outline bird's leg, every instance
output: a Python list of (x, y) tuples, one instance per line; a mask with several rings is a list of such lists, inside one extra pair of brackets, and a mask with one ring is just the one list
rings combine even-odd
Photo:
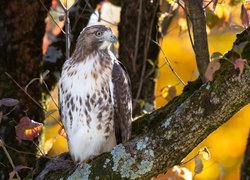
[(93, 158), (97, 156), (91, 155), (89, 158), (80, 162), (78, 163), (80, 164), (78, 164), (80, 168), (83, 168), (84, 165), (90, 163), (93, 159)]

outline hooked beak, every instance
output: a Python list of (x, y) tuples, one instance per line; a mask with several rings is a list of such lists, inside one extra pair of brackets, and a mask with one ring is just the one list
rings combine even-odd
[(118, 38), (112, 33), (112, 35), (111, 35), (109, 40), (111, 43), (115, 43), (118, 42)]
[(104, 39), (109, 42), (114, 43), (118, 42), (118, 38), (113, 34), (112, 30), (104, 32)]

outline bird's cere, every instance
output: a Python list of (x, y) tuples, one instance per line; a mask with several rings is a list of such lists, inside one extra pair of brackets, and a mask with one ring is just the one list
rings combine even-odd
[(117, 38), (111, 30), (107, 31), (105, 31), (103, 35), (103, 38), (107, 41), (112, 42), (110, 43), (115, 43), (119, 40)]

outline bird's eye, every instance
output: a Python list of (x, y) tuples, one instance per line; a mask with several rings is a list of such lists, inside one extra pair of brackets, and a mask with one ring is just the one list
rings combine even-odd
[(99, 37), (103, 35), (103, 32), (99, 31), (97, 31), (96, 30), (95, 35)]

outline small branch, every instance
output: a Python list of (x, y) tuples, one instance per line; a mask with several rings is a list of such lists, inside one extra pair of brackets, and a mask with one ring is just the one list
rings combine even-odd
[[(15, 80), (9, 73), (5, 72), (5, 73), (8, 77), (9, 78), (24, 92), (34, 103), (46, 113), (48, 112), (45, 108), (32, 97), (29, 93), (25, 91), (26, 90), (22, 88), (19, 83), (18, 84)], [(58, 121), (53, 115), (49, 114), (50, 118), (51, 117), (56, 121), (57, 121), (60, 126), (63, 127), (62, 122)]]
[[(4, 142), (1, 138), (0, 140), (0, 146), (1, 146), (9, 161), (13, 169), (15, 169), (15, 166), (12, 159), (10, 155), (5, 147)], [(18, 180), (22, 180), (21, 179), (19, 175), (18, 172), (15, 171), (15, 173), (17, 177)]]
[(18, 153), (29, 155), (36, 156), (34, 157), (38, 156), (34, 153), (21, 151), (14, 148), (5, 144), (5, 145), (7, 148), (12, 150)]
[(51, 15), (49, 10), (47, 9), (45, 5), (42, 1), (43, 0), (39, 0), (44, 9), (48, 12), (48, 14), (52, 20), (61, 31), (64, 35), (65, 33), (65, 32), (55, 20), (52, 15)]
[(71, 45), (70, 38), (70, 34), (71, 36), (70, 30), (71, 32), (70, 27), (70, 22), (69, 15), (69, 11), (66, 11), (65, 14), (65, 29), (66, 35), (65, 33), (66, 43), (66, 59), (69, 59), (70, 57), (70, 43)]
[(36, 146), (37, 150), (41, 153), (41, 155), (45, 157), (46, 156), (36, 143), (33, 141), (31, 142)]
[[(62, 0), (57, 0), (58, 3), (61, 7), (66, 14), (67, 9), (61, 1)], [(67, 1), (68, 0), (66, 0), (66, 1)]]
[(116, 26), (119, 24), (115, 23), (114, 23), (104, 19), (97, 14), (96, 14), (95, 10), (91, 5), (89, 2), (89, 0), (85, 0), (85, 2), (89, 8), (90, 9), (90, 13), (94, 13), (98, 18), (101, 18), (99, 19), (109, 24)]
[(208, 2), (203, 8), (204, 9), (205, 9), (215, 0), (212, 0)]
[(81, 12), (79, 15), (77, 10), (77, 12), (76, 19), (72, 27), (72, 32), (74, 32), (77, 26), (77, 24), (81, 17), (85, 11), (85, 10), (88, 5), (87, 6), (86, 2), (84, 6), (82, 10), (81, 8)]
[(160, 49), (161, 53), (162, 51), (163, 57), (166, 63), (169, 67), (170, 69), (180, 82), (185, 86), (186, 84), (181, 78), (174, 70), (171, 64), (162, 48), (159, 43), (151, 39), (151, 41), (155, 43)]
[(28, 92), (28, 88), (33, 82), (38, 81), (42, 81), (43, 85), (45, 86), (46, 90), (53, 102), (55, 106), (59, 109), (59, 108), (52, 95), (51, 94), (47, 85), (43, 78), (44, 77), (39, 77), (41, 78), (34, 78), (25, 86), (24, 90), (27, 92)]
[[(195, 50), (194, 47), (193, 39), (191, 33), (189, 21), (190, 20), (190, 16), (187, 11), (186, 7), (184, 7), (179, 1), (179, 0), (177, 2), (177, 3), (183, 10), (185, 12), (186, 18), (187, 27), (188, 33), (192, 48), (194, 49), (192, 50)], [(186, 6), (186, 4), (184, 5)]]
[(186, 0), (185, 2), (185, 6), (189, 13), (191, 22), (192, 22), (192, 27), (194, 43), (194, 50), (196, 58), (196, 62), (199, 72), (201, 78), (204, 83), (206, 81), (205, 74), (208, 65), (210, 61), (209, 60), (209, 54), (207, 37), (206, 26), (206, 19), (204, 10), (202, 6), (203, 6), (203, 1), (201, 0), (191, 1), (193, 0)]
[[(144, 48), (143, 60), (143, 64), (140, 78), (139, 82), (139, 86), (136, 94), (136, 98), (134, 99), (138, 99), (140, 96), (144, 78), (146, 69), (146, 64), (148, 52), (150, 44), (151, 37), (153, 25), (153, 21), (151, 21), (151, 23), (149, 27), (150, 27), (148, 31), (146, 31), (145, 36), (145, 41), (144, 39), (145, 43)], [(154, 13), (153, 12), (153, 17), (155, 17), (158, 7), (159, 6), (155, 6)], [(136, 107), (135, 105), (134, 108)]]
[(60, 0), (57, 0), (58, 3), (63, 10), (65, 14), (65, 34), (64, 32), (66, 41), (65, 45), (66, 51), (66, 59), (69, 59), (70, 57), (70, 38), (71, 34), (69, 33), (71, 33), (70, 26), (69, 13), (69, 9), (71, 8), (67, 9), (67, 2), (68, 4), (67, 0), (66, 1), (66, 8), (64, 5)]

